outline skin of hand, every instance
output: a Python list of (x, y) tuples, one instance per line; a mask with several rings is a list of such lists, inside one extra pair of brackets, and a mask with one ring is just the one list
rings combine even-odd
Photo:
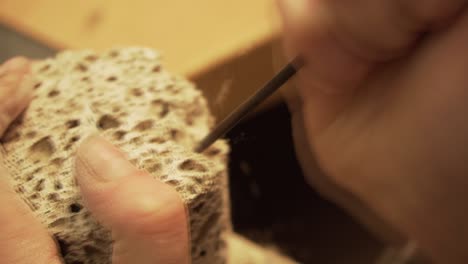
[[(169, 186), (155, 179), (146, 172), (137, 169), (129, 163), (123, 154), (109, 143), (96, 136), (92, 136), (82, 143), (77, 152), (75, 166), (76, 175), (86, 206), (101, 223), (112, 231), (114, 242), (112, 263), (124, 264), (137, 263), (167, 263), (171, 264), (190, 263), (189, 236), (186, 208), (176, 191)], [(46, 264), (64, 263), (58, 253), (57, 246), (44, 226), (40, 223), (11, 187), (10, 177), (0, 161), (0, 222), (0, 263), (31, 264), (29, 263)], [(8, 61), (0, 67), (0, 135), (4, 133), (9, 124), (25, 109), (32, 98), (32, 83), (29, 76), (30, 62), (24, 58), (15, 58)]]
[[(372, 224), (379, 218), (400, 235), (417, 241), (422, 251), (438, 263), (468, 263), (468, 257), (468, 104), (468, 12), (465, 7), (468, 1), (458, 0), (360, 0), (352, 1), (330, 0), (278, 0), (285, 30), (285, 44), (289, 55), (302, 54), (307, 62), (297, 79), (297, 97), (289, 100), (297, 153), (308, 181), (325, 196), (339, 204), (363, 221)], [(307, 169), (315, 159), (326, 176), (314, 175)]]

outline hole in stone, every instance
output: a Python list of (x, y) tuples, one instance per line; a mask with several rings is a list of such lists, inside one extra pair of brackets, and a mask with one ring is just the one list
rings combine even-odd
[(179, 165), (179, 169), (187, 171), (193, 171), (206, 172), (207, 170), (207, 168), (203, 165), (193, 160), (189, 159), (187, 159)]
[(109, 54), (110, 57), (114, 58), (118, 56), (119, 54), (119, 52), (117, 51), (111, 51)]
[(56, 193), (52, 193), (48, 195), (47, 198), (48, 200), (56, 202), (59, 201), (59, 195)]
[(91, 256), (100, 254), (103, 252), (100, 249), (90, 245), (85, 245), (83, 248), (85, 252), (86, 256)]
[(35, 203), (31, 203), (27, 205), (31, 207), (30, 208), (34, 211), (38, 210), (40, 208), (39, 204)]
[(34, 138), (37, 134), (35, 131), (31, 131), (27, 133), (26, 133), (25, 137), (26, 135), (26, 137), (32, 139), (30, 138)]
[(104, 115), (98, 120), (97, 127), (104, 130), (118, 127), (120, 124), (118, 120), (113, 117), (109, 115)]
[(20, 193), (24, 193), (25, 191), (24, 187), (23, 186), (19, 186), (16, 188), (16, 192)]
[(153, 100), (151, 103), (153, 107), (160, 107), (161, 109), (159, 112), (159, 117), (162, 118), (163, 118), (169, 114), (170, 110), (170, 105), (166, 102), (160, 99), (155, 99), (157, 100)]
[(107, 81), (112, 82), (116, 81), (117, 79), (117, 77), (115, 76), (111, 76), (107, 78)]
[(5, 133), (3, 137), (1, 139), (1, 143), (6, 143), (15, 141), (20, 139), (20, 135), (19, 132), (16, 131), (15, 132), (13, 127), (10, 127)]
[(180, 139), (181, 133), (179, 130), (175, 129), (171, 129), (170, 131), (170, 135), (173, 140), (178, 141)]
[(204, 111), (203, 112), (203, 108), (196, 104), (201, 104), (199, 103), (195, 102), (193, 106), (192, 105), (192, 109), (189, 112), (189, 114), (195, 117), (197, 117), (202, 115)]
[(114, 135), (114, 139), (118, 140), (122, 140), (125, 136), (128, 133), (125, 131), (120, 130), (115, 132), (114, 131), (113, 137)]
[(54, 183), (54, 188), (55, 190), (59, 190), (63, 188), (63, 187), (62, 183), (57, 181), (57, 182)]
[(76, 65), (76, 68), (78, 71), (85, 72), (88, 70), (88, 67), (85, 65), (81, 63), (80, 63)]
[(80, 124), (80, 120), (76, 119), (72, 120), (70, 120), (66, 122), (66, 125), (68, 129), (71, 129), (79, 126)]
[(147, 120), (143, 121), (137, 124), (134, 128), (135, 129), (139, 131), (144, 131), (152, 128), (154, 124), (153, 120)]
[(204, 206), (204, 204), (202, 201), (201, 203), (197, 205), (197, 206), (193, 208), (193, 211), (198, 214), (199, 212), (200, 214), (200, 212)]
[(68, 143), (64, 148), (65, 152), (66, 151), (70, 150), (73, 146), (73, 144), (72, 143)]
[(151, 165), (148, 169), (147, 168), (148, 172), (153, 173), (160, 171), (162, 168), (162, 167), (160, 163), (158, 163)]
[(180, 184), (181, 183), (177, 180), (173, 179), (168, 181), (165, 183), (172, 185), (172, 186), (176, 186)]
[(51, 65), (47, 64), (45, 65), (39, 69), (39, 72), (44, 72), (50, 69), (51, 67)]
[(40, 179), (36, 184), (34, 188), (34, 190), (39, 192), (43, 190), (45, 186), (45, 179)]
[(190, 225), (193, 226), (195, 225), (197, 221), (196, 220), (192, 218), (190, 221)]
[(39, 194), (37, 193), (35, 193), (33, 194), (28, 197), (32, 200), (39, 198)]
[(220, 217), (220, 213), (216, 212), (215, 211), (201, 227), (200, 227), (198, 236), (195, 241), (196, 241), (201, 238), (206, 237), (206, 236), (210, 230), (214, 227), (216, 227), (216, 223), (219, 219)]
[(79, 141), (80, 137), (81, 136), (74, 136), (70, 139), (70, 143), (73, 143)]
[(159, 65), (157, 65), (152, 68), (152, 72), (156, 72), (154, 73), (159, 72), (160, 72), (161, 68), (161, 66)]
[[(100, 238), (98, 237), (97, 237), (93, 239), (96, 245), (100, 246), (101, 248), (108, 247), (108, 241)], [(97, 234), (96, 236), (98, 236)]]
[(165, 117), (169, 114), (170, 110), (169, 104), (168, 103), (164, 103), (166, 104), (163, 104), (161, 112), (159, 114), (160, 118), (164, 118)]
[(196, 192), (196, 190), (194, 186), (190, 185), (191, 186), (186, 186), (186, 188), (187, 192), (191, 194), (195, 194)]
[(44, 137), (35, 143), (30, 147), (30, 151), (37, 155), (41, 158), (47, 158), (51, 156), (54, 153), (55, 149), (54, 145), (50, 137)]
[(195, 118), (191, 115), (187, 115), (185, 119), (185, 123), (190, 126), (192, 126), (194, 124), (194, 120)]
[(139, 97), (143, 95), (143, 91), (141, 89), (137, 88), (133, 88), (131, 91), (131, 94), (137, 97)]
[(89, 55), (85, 57), (85, 60), (91, 62), (93, 62), (97, 60), (99, 58), (95, 55)]
[(61, 93), (57, 90), (53, 90), (48, 93), (48, 97), (52, 98), (53, 97), (57, 96)]
[(68, 253), (68, 245), (65, 241), (61, 239), (56, 235), (54, 235), (54, 237), (59, 247), (60, 253), (62, 256), (66, 256)]
[(50, 162), (54, 165), (59, 167), (63, 164), (64, 160), (65, 159), (60, 158), (56, 158), (54, 159)]
[(142, 139), (140, 137), (137, 136), (133, 138), (130, 140), (131, 145), (132, 144), (139, 145), (143, 143)]
[(101, 102), (97, 101), (96, 102), (92, 102), (91, 106), (93, 107), (91, 108), (98, 108), (103, 104)]
[(49, 227), (54, 228), (52, 227), (62, 226), (66, 224), (67, 220), (64, 218), (60, 218), (56, 220), (49, 224)]
[(149, 142), (152, 143), (158, 143), (160, 144), (165, 142), (165, 140), (163, 138), (159, 137), (153, 137), (155, 138), (151, 138)]
[(198, 184), (202, 184), (203, 182), (203, 178), (201, 177), (194, 177), (194, 181)]
[(215, 249), (216, 250), (217, 250), (225, 248), (226, 246), (225, 242), (222, 240), (220, 240), (217, 244), (216, 242)]
[(173, 95), (176, 95), (180, 93), (180, 89), (174, 89), (170, 90)]
[(36, 83), (33, 87), (35, 90), (39, 88), (40, 88), (40, 87), (42, 84), (42, 82), (37, 82), (39, 83)]
[(82, 206), (82, 205), (77, 203), (73, 203), (71, 204), (70, 204), (69, 208), (70, 212), (75, 213), (77, 213), (81, 211), (83, 207)]
[(199, 254), (200, 257), (202, 257), (206, 256), (206, 251), (205, 250), (201, 250)]
[(208, 156), (213, 156), (217, 155), (221, 153), (221, 150), (217, 148), (211, 147), (213, 148), (210, 148), (204, 153)]

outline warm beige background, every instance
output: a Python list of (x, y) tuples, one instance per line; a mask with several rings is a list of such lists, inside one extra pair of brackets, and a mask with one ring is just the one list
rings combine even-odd
[(278, 31), (275, 25), (275, 13), (273, 0), (114, 0), (81, 0), (77, 1), (55, 0), (1, 0), (0, 5), (0, 21), (11, 25), (57, 48), (89, 48), (104, 49), (118, 45), (143, 45), (152, 47), (163, 51), (169, 68), (183, 75), (191, 76), (207, 70), (219, 63), (246, 52), (271, 39)]

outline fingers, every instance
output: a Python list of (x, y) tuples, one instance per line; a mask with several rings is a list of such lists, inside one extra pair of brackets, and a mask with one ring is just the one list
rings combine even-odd
[(113, 255), (113, 263), (118, 264), (143, 263), (161, 263), (176, 264), (189, 263), (189, 239), (185, 207), (177, 192), (169, 186), (155, 179), (147, 173), (138, 170), (126, 160), (125, 156), (109, 143), (98, 137), (91, 137), (78, 149), (76, 164), (76, 175), (86, 204), (93, 214), (106, 226), (111, 229), (115, 240)]
[(333, 177), (326, 175), (321, 172), (312, 152), (304, 128), (302, 112), (293, 112), (292, 119), (292, 131), (296, 155), (301, 166), (303, 174), (310, 185), (314, 187), (321, 196), (341, 206), (362, 223), (375, 235), (383, 241), (396, 245), (404, 242), (404, 236), (396, 230), (375, 213), (368, 205), (353, 193), (341, 182), (336, 181)]
[(0, 67), (0, 134), (4, 133), (8, 126), (19, 114), (27, 105), (32, 97), (32, 85), (28, 75), (30, 68), (30, 63), (26, 58), (18, 57), (8, 61)]
[[(407, 48), (418, 38), (419, 34), (437, 27), (442, 24), (446, 24), (458, 14), (468, 1), (464, 0), (437, 0), (425, 1), (424, 4), (417, 0), (387, 0), (375, 1), (369, 0), (349, 1), (287, 0), (279, 0), (280, 10), (283, 16), (286, 29), (285, 33), (289, 39), (293, 41), (296, 48), (304, 48), (303, 52), (314, 50), (313, 55), (318, 55), (325, 51), (331, 52), (327, 56), (336, 59), (338, 63), (352, 63), (354, 59), (372, 61), (378, 61), (398, 55)], [(320, 65), (326, 61), (319, 60)]]
[[(10, 177), (0, 161), (0, 259), (0, 263), (11, 263), (26, 264), (31, 263), (46, 264), (50, 263), (52, 264), (61, 263), (57, 253), (56, 246), (45, 229), (34, 217), (27, 206), (23, 203), (19, 197), (12, 189), (8, 181)], [(27, 59), (21, 58), (13, 58), (0, 67), (0, 137), (12, 121), (24, 108), (27, 104), (30, 97), (31, 91), (30, 86), (24, 86), (20, 87), (20, 83), (25, 80), (25, 76), (29, 71), (29, 63)]]
[(15, 57), (7, 61), (2, 65), (0, 67), (0, 77), (6, 76), (5, 75), (9, 72), (14, 72), (19, 71), (25, 73), (27, 73), (30, 69), (30, 62), (27, 58), (21, 57)]
[(311, 130), (319, 131), (332, 122), (334, 118), (354, 97), (356, 88), (363, 82), (378, 63), (400, 56), (414, 46), (422, 33), (449, 21), (459, 13), (467, 0), (434, 0), (422, 2), (415, 0), (386, 0), (376, 1), (370, 0), (348, 1), (333, 0), (329, 1), (309, 0), (278, 0), (281, 13), (284, 21), (286, 45), (291, 57), (300, 52), (306, 59), (307, 65), (299, 74), (299, 92), (310, 115)]
[[(405, 139), (397, 144), (405, 145), (405, 150), (398, 153), (387, 150), (397, 156), (405, 158), (405, 162), (413, 168), (421, 168), (426, 171), (408, 175), (399, 175), (403, 180), (406, 195), (411, 194), (411, 206), (404, 210), (407, 201), (400, 201), (391, 193), (386, 195), (381, 192), (369, 192), (368, 200), (375, 204), (375, 197), (388, 196), (393, 214), (386, 215), (395, 222), (401, 221), (407, 233), (419, 240), (421, 248), (432, 255), (436, 263), (466, 263), (468, 256), (465, 247), (456, 245), (466, 245), (468, 231), (466, 227), (467, 211), (461, 201), (466, 193), (465, 173), (468, 169), (466, 161), (468, 150), (459, 147), (468, 144), (468, 125), (466, 115), (468, 108), (466, 102), (468, 95), (468, 76), (466, 72), (468, 65), (468, 56), (465, 51), (468, 44), (468, 13), (466, 10), (459, 20), (448, 30), (434, 36), (412, 59), (405, 67), (398, 87), (394, 87), (398, 105), (386, 107), (393, 109), (379, 121), (379, 125), (391, 133), (391, 137)], [(427, 212), (433, 212), (429, 220)], [(396, 130), (395, 127), (404, 129)]]
[(4, 167), (0, 166), (0, 257), (0, 263), (4, 263), (27, 264), (31, 263), (44, 264), (56, 264), (61, 263), (57, 251), (55, 244), (45, 229), (34, 217), (27, 206), (22, 202), (18, 196), (12, 189), (7, 181), (10, 177), (7, 173)]

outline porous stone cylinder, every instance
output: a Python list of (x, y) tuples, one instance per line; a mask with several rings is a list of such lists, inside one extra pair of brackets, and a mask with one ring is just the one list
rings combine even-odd
[(190, 223), (192, 264), (207, 264), (226, 263), (226, 236), (230, 231), (227, 173), (227, 160), (228, 146), (224, 141), (219, 141), (200, 155), (192, 151), (196, 144), (209, 132), (214, 122), (203, 96), (191, 83), (166, 71), (162, 65), (159, 54), (151, 49), (130, 47), (110, 50), (101, 54), (91, 51), (65, 51), (52, 58), (37, 62), (33, 64), (34, 98), (28, 108), (10, 127), (2, 139), (4, 162), (12, 177), (15, 190), (55, 238), (66, 263), (101, 264), (110, 263), (112, 245), (110, 231), (102, 227), (84, 206), (75, 180), (73, 167), (76, 148), (88, 135), (99, 134), (125, 152), (133, 164), (139, 168), (147, 171), (156, 179), (173, 186), (181, 196), (188, 209)]

